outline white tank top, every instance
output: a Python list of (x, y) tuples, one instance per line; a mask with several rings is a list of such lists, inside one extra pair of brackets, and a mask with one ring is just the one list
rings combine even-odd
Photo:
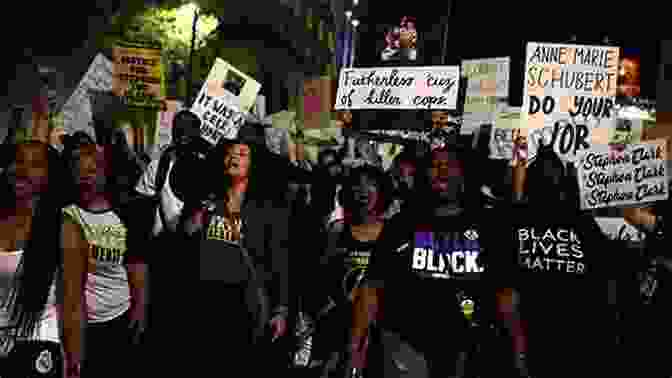
[(89, 323), (98, 323), (110, 321), (123, 314), (130, 308), (131, 298), (127, 272), (125, 265), (127, 248), (126, 241), (127, 229), (114, 211), (108, 211), (101, 213), (93, 213), (82, 209), (74, 204), (63, 209), (65, 216), (81, 226), (84, 238), (89, 245), (88, 268), (87, 279), (85, 288), (87, 317)]
[[(16, 251), (14, 252), (0, 252), (0, 327), (6, 327), (10, 326), (10, 314), (7, 301), (12, 289), (12, 285), (19, 273), (18, 270), (23, 255), (23, 251)], [(47, 306), (34, 336), (34, 339), (60, 342), (58, 315), (56, 307), (56, 287), (54, 283), (51, 288), (47, 303)]]

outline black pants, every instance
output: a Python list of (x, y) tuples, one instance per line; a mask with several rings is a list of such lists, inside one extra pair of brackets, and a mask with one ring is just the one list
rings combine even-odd
[(30, 378), (34, 377), (55, 378), (62, 378), (62, 366), (63, 362), (60, 344), (49, 341), (27, 340), (29, 341), (17, 341), (9, 354), (5, 360), (0, 360), (0, 377), (5, 378)]
[(85, 331), (84, 358), (82, 369), (82, 374), (84, 378), (95, 377), (108, 377), (133, 376), (136, 368), (140, 367), (130, 359), (138, 357), (132, 342), (132, 333), (129, 327), (130, 322), (128, 310), (126, 313), (112, 320), (101, 323), (89, 323)]

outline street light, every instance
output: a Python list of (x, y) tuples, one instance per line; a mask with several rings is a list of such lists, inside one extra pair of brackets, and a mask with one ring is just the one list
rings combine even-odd
[(356, 54), (356, 47), (358, 39), (357, 33), (357, 29), (360, 23), (361, 22), (357, 19), (353, 19), (351, 22), (352, 28), (352, 37), (351, 48), (350, 67), (353, 67)]

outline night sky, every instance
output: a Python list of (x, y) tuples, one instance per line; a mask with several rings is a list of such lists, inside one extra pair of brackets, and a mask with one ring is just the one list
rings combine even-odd
[[(656, 28), (659, 24), (651, 17), (652, 9), (627, 5), (623, 9), (587, 1), (566, 0), (560, 7), (548, 2), (510, 1), (506, 2), (459, 0), (452, 9), (449, 28), (448, 64), (458, 64), (463, 59), (471, 59), (510, 56), (512, 61), (510, 95), (512, 105), (519, 105), (522, 101), (522, 92), (525, 46), (527, 42), (541, 42), (560, 43), (569, 41), (572, 34), (577, 34), (578, 44), (600, 44), (605, 34), (627, 53), (637, 52), (641, 57), (642, 71), (642, 97), (655, 99), (659, 56), (659, 37)], [(412, 0), (406, 4), (413, 4), (412, 8), (398, 9), (390, 8), (391, 2), (380, 0), (363, 0), (357, 12), (361, 21), (359, 46), (356, 66), (371, 67), (378, 65), (379, 55), (384, 43), (384, 24), (397, 24), (402, 16), (416, 16), (422, 50), (420, 54), (431, 57), (441, 55), (442, 19), (448, 12), (447, 2), (432, 0)]]

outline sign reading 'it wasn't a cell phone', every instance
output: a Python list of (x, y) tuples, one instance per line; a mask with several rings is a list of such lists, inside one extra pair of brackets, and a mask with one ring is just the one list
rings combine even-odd
[(205, 82), (191, 108), (192, 112), (199, 116), (202, 122), (200, 131), (201, 137), (215, 146), (221, 139), (235, 139), (246, 118), (245, 115), (254, 104), (261, 86), (258, 82), (221, 59), (217, 58)]

